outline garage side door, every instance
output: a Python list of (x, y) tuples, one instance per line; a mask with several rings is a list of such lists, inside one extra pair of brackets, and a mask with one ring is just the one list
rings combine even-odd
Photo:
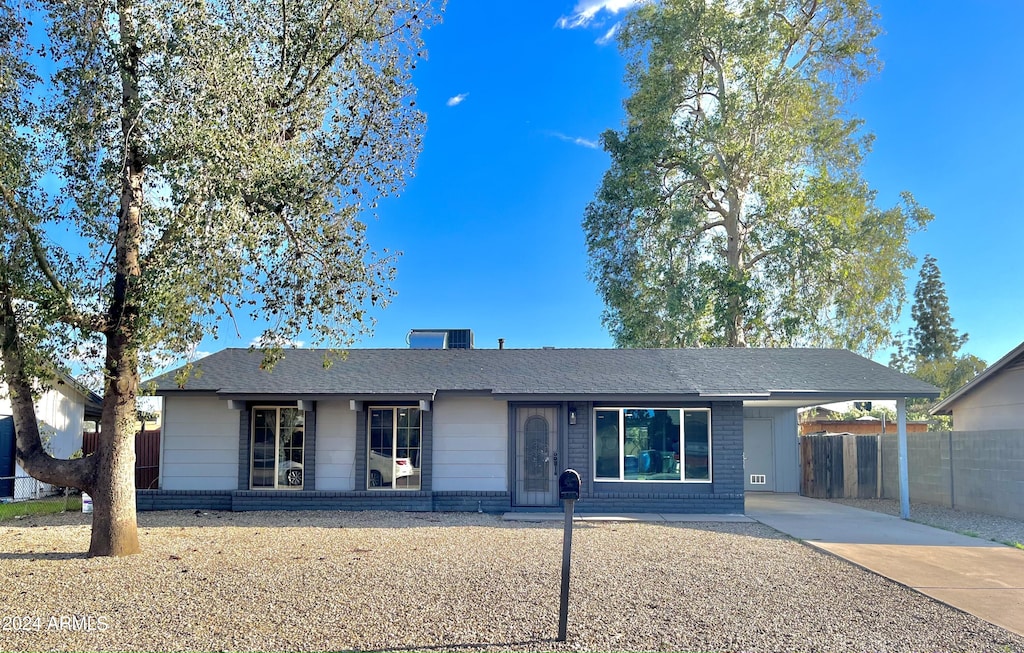
[(775, 492), (775, 466), (773, 421), (769, 419), (750, 418), (744, 420), (744, 465), (745, 491), (760, 491)]

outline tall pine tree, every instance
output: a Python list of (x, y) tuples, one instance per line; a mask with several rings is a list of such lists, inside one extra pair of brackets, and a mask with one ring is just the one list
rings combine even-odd
[[(896, 350), (889, 365), (936, 386), (941, 390), (940, 401), (986, 368), (986, 363), (975, 355), (958, 353), (969, 338), (966, 333), (962, 334), (954, 327), (944, 283), (936, 259), (926, 254), (914, 292), (915, 301), (910, 311), (915, 323), (906, 334), (906, 338), (896, 337)], [(911, 416), (926, 419), (928, 410), (934, 403), (928, 400), (913, 400), (907, 405)], [(931, 426), (942, 429), (949, 427), (948, 418), (938, 418)]]
[(931, 361), (951, 359), (955, 357), (968, 338), (968, 334), (959, 334), (953, 324), (953, 320), (950, 314), (947, 295), (936, 260), (932, 255), (926, 255), (920, 272), (920, 277), (914, 292), (914, 302), (911, 313), (915, 326), (910, 329), (911, 346), (909, 353), (920, 361)]

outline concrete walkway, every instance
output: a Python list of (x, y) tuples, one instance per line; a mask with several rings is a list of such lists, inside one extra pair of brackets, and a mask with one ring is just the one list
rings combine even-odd
[(1024, 551), (989, 541), (970, 537), (904, 520), (891, 516), (791, 494), (747, 493), (745, 514), (770, 527), (918, 591), (926, 595), (1016, 633), (1024, 636)]

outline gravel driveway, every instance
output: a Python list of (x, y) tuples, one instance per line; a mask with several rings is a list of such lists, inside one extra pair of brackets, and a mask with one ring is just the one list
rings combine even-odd
[(88, 516), (68, 515), (32, 518), (0, 526), (0, 650), (272, 650), (407, 649), (508, 650), (949, 651), (1024, 651), (1024, 639), (830, 556), (815, 551), (760, 524), (585, 523), (576, 525), (568, 643), (556, 643), (562, 525), (505, 522), (491, 515), (323, 512), (212, 513), (166, 512), (139, 515), (143, 554), (122, 559), (84, 559), (89, 537)]

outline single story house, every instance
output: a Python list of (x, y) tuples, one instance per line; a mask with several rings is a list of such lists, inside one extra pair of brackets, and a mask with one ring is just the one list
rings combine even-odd
[[(84, 423), (89, 420), (98, 420), (102, 409), (102, 399), (79, 382), (67, 375), (60, 375), (43, 388), (35, 403), (36, 416), (40, 424), (45, 446), (53, 456), (66, 459), (82, 448)], [(6, 385), (0, 383), (0, 499), (20, 500), (44, 496), (51, 491), (51, 486), (30, 478), (16, 462), (15, 453), (15, 432), (10, 400)]]
[(490, 512), (555, 508), (560, 504), (555, 481), (564, 468), (575, 468), (583, 479), (579, 511), (742, 513), (745, 491), (797, 492), (799, 488), (797, 407), (842, 400), (937, 396), (936, 388), (847, 351), (816, 349), (351, 349), (340, 359), (323, 350), (288, 349), (270, 373), (261, 369), (262, 352), (231, 348), (199, 360), (180, 388), (172, 371), (155, 379), (156, 393), (165, 400), (159, 490), (139, 490), (139, 509), (390, 509), (423, 511), (480, 510)]
[(930, 412), (934, 415), (951, 415), (954, 431), (970, 431), (1024, 429), (1024, 341), (1015, 348), (974, 378), (934, 406)]

